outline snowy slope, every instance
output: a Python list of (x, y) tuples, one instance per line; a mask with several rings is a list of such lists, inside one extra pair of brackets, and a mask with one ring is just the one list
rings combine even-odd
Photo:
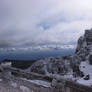
[[(91, 86), (92, 84), (92, 65), (89, 64), (88, 61), (84, 61), (86, 62), (81, 62), (80, 66), (80, 70), (84, 73), (85, 76), (84, 77), (79, 79), (80, 80), (77, 80), (78, 83), (83, 84), (89, 86)], [(84, 78), (87, 74), (88, 75), (90, 76), (89, 80), (84, 80)]]

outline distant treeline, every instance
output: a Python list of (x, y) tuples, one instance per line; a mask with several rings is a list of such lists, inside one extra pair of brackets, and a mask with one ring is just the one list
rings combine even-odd
[(22, 69), (26, 69), (32, 65), (33, 63), (37, 61), (38, 60), (14, 60), (6, 59), (4, 60), (0, 63), (11, 62), (12, 62), (12, 67), (14, 67)]

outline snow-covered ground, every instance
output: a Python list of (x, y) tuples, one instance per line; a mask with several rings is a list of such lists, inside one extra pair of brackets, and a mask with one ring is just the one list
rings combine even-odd
[(51, 88), (49, 88), (50, 84), (50, 83), (44, 81), (36, 80), (29, 80), (22, 78), (24, 79), (17, 77), (13, 77), (10, 79), (8, 79), (4, 78), (2, 74), (0, 74), (0, 92), (53, 92)]
[[(80, 66), (80, 70), (84, 73), (85, 76), (82, 78), (78, 79), (77, 82), (84, 85), (91, 86), (92, 84), (92, 65), (89, 64), (88, 61), (83, 61), (85, 62), (81, 62)], [(86, 75), (89, 75), (89, 80), (84, 80), (84, 78)]]

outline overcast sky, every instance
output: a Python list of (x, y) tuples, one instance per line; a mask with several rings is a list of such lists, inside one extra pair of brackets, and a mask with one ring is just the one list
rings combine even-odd
[(36, 44), (71, 44), (76, 42), (80, 35), (82, 35), (85, 29), (90, 29), (92, 26), (92, 0), (0, 0), (0, 47), (15, 46), (31, 45)]

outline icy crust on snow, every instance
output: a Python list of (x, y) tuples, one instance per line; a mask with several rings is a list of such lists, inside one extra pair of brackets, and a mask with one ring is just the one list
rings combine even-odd
[[(85, 62), (81, 62), (80, 66), (80, 70), (84, 73), (85, 76), (84, 77), (77, 80), (77, 82), (84, 85), (91, 86), (92, 84), (92, 65), (89, 64), (88, 61), (83, 61)], [(88, 75), (90, 76), (89, 80), (84, 80), (84, 78), (87, 74)]]
[(38, 85), (45, 87), (51, 87), (51, 83), (49, 82), (48, 82), (41, 80), (29, 80), (25, 78), (22, 78), (22, 80), (25, 80)]

